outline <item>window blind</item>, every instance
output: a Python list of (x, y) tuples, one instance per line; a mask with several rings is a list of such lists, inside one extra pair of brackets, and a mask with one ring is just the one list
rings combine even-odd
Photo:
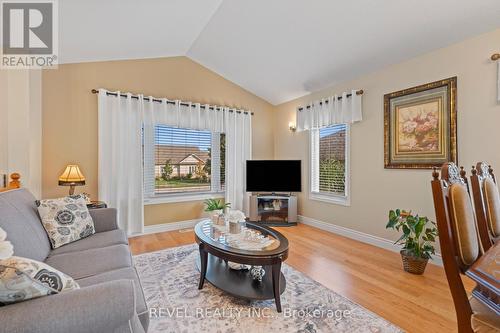
[(317, 193), (337, 195), (342, 196), (346, 196), (346, 152), (347, 146), (346, 142), (347, 128), (347, 124), (337, 124), (330, 126), (321, 128), (321, 129), (312, 130), (311, 135), (311, 191)]
[(209, 192), (218, 192), (223, 189), (221, 172), (221, 159), (221, 140), (223, 134), (202, 130), (196, 130), (172, 127), (163, 125), (157, 125), (152, 130), (153, 134), (148, 138), (147, 131), (144, 132), (144, 176), (145, 192), (151, 196), (179, 193), (178, 194), (198, 192), (202, 193)]

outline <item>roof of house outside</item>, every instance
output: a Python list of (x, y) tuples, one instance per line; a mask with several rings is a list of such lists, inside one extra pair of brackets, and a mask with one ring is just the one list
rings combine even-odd
[(155, 165), (163, 165), (166, 161), (170, 159), (170, 164), (179, 164), (185, 159), (191, 155), (193, 155), (197, 158), (205, 163), (209, 158), (208, 151), (200, 150), (200, 148), (196, 146), (187, 146), (165, 145), (155, 145)]

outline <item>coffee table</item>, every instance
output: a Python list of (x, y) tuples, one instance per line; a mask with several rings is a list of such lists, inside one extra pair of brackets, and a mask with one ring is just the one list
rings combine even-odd
[[(218, 288), (236, 297), (254, 300), (265, 300), (274, 298), (277, 311), (281, 312), (281, 305), (280, 296), (286, 288), (286, 280), (281, 271), (282, 262), (288, 258), (288, 240), (279, 232), (271, 228), (248, 222), (241, 224), (245, 227), (270, 238), (273, 242), (264, 248), (250, 250), (248, 244), (235, 242), (233, 236), (223, 227), (213, 224), (211, 220), (204, 220), (195, 225), (195, 238), (199, 246), (200, 257), (197, 263), (200, 273), (199, 289), (202, 289), (205, 279)], [(262, 266), (265, 272), (261, 282), (253, 279), (249, 270), (233, 270), (229, 266), (227, 261), (256, 266)]]

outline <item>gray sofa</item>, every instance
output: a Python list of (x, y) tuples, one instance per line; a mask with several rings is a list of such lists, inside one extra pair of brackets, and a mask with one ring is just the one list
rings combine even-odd
[(89, 210), (95, 224), (96, 234), (52, 250), (46, 233), (39, 218), (33, 195), (26, 188), (0, 193), (0, 227), (7, 231), (7, 239), (13, 244), (15, 256), (25, 257), (44, 262), (74, 278), (79, 284), (81, 289), (35, 299), (0, 307), (0, 332), (19, 333), (36, 332), (67, 333), (94, 332), (99, 333), (146, 332), (149, 322), (149, 316), (140, 281), (133, 265), (126, 234), (117, 227), (116, 210), (109, 208)]

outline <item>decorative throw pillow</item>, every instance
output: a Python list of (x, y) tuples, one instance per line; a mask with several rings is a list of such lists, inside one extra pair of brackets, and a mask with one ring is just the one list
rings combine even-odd
[(30, 259), (14, 256), (10, 258), (0, 261), (0, 305), (4, 305), (18, 302), (66, 291), (80, 289), (79, 285), (70, 277), (46, 264)]
[(38, 211), (44, 227), (47, 232), (53, 248), (57, 248), (61, 246), (89, 236), (95, 233), (94, 224), (87, 207), (85, 199), (80, 195), (76, 195), (57, 199), (50, 199), (37, 201)]

